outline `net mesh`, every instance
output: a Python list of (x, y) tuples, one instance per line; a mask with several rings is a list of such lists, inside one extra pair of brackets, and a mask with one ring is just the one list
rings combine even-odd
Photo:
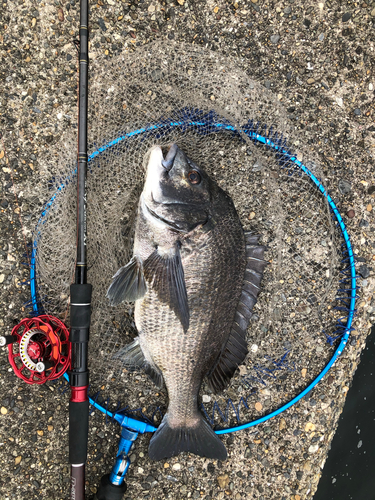
[[(232, 197), (245, 230), (252, 230), (262, 235), (261, 242), (267, 246), (266, 258), (270, 263), (265, 272), (262, 290), (248, 329), (249, 355), (226, 391), (220, 396), (212, 395), (204, 382), (201, 389), (202, 409), (213, 424), (245, 422), (274, 410), (303, 390), (309, 381), (303, 377), (306, 369), (311, 380), (319, 373), (332, 355), (339, 313), (335, 308), (341, 269), (341, 238), (333, 221), (327, 201), (307, 175), (291, 162), (283, 160), (274, 148), (268, 148), (255, 137), (257, 133), (285, 151), (291, 151), (319, 179), (322, 173), (316, 156), (305, 148), (278, 99), (226, 58), (198, 47), (171, 44), (167, 47), (164, 42), (110, 60), (91, 61), (89, 111), (89, 161), (87, 183), (87, 230), (88, 280), (93, 286), (92, 321), (90, 343), (91, 394), (96, 392), (99, 400), (121, 401), (129, 410), (139, 408), (157, 423), (167, 404), (167, 394), (157, 390), (144, 373), (130, 371), (112, 356), (136, 336), (132, 304), (125, 303), (115, 308), (110, 308), (105, 296), (112, 277), (131, 257), (136, 209), (144, 178), (144, 157), (154, 144), (167, 145), (175, 141), (195, 163), (204, 167)], [(32, 188), (45, 205), (35, 210), (34, 252), (39, 306), (47, 312), (69, 321), (69, 287), (73, 280), (76, 252), (76, 129), (69, 129), (42, 164), (42, 182)]]

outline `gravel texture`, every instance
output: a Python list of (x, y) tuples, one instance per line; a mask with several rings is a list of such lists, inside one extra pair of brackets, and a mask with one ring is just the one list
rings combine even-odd
[[(374, 40), (375, 2), (318, 2), (291, 0), (283, 2), (251, 1), (133, 1), (99, 0), (91, 9), (90, 57), (105, 54), (108, 58), (155, 40), (172, 40), (198, 44), (238, 58), (238, 64), (278, 96), (296, 126), (320, 156), (331, 194), (346, 222), (358, 260), (359, 290), (358, 311), (352, 338), (342, 356), (321, 383), (302, 401), (278, 417), (254, 429), (223, 437), (230, 458), (224, 463), (184, 455), (152, 464), (147, 456), (148, 435), (140, 437), (131, 453), (131, 465), (127, 477), (128, 488), (127, 499), (234, 498), (297, 500), (312, 498), (368, 331), (375, 318), (374, 275), (375, 260), (374, 89)], [(22, 195), (28, 184), (35, 184), (40, 173), (38, 159), (59, 137), (64, 129), (76, 126), (76, 98), (77, 74), (75, 40), (78, 34), (79, 14), (78, 1), (0, 1), (0, 128), (3, 138), (0, 144), (1, 192), (0, 328), (7, 335), (26, 312), (22, 304), (28, 300), (27, 288), (18, 284), (27, 278), (24, 242), (30, 240), (30, 212), (36, 200)], [(0, 481), (0, 499), (68, 499), (69, 469), (67, 459), (68, 393), (64, 385), (28, 386), (14, 376), (3, 352), (0, 370), (0, 461), (3, 471)], [(117, 450), (118, 428), (96, 415), (91, 417), (87, 471), (87, 492), (94, 495), (101, 476), (110, 471)]]

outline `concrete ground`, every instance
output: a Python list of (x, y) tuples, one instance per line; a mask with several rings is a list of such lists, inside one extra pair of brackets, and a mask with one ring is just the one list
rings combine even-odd
[[(350, 343), (330, 372), (314, 390), (314, 407), (307, 398), (257, 429), (257, 435), (247, 431), (224, 437), (230, 458), (224, 463), (184, 456), (152, 464), (147, 457), (148, 436), (140, 437), (131, 456), (132, 463), (127, 478), (127, 499), (236, 498), (297, 500), (313, 498), (342, 407), (375, 314), (374, 279), (375, 254), (374, 93), (374, 46), (375, 0), (354, 2), (286, 0), (282, 2), (257, 0), (235, 2), (231, 0), (205, 1), (196, 0), (138, 1), (99, 0), (91, 3), (90, 40), (91, 58), (103, 53), (109, 57), (157, 40), (194, 43), (237, 58), (241, 68), (279, 96), (291, 119), (305, 136), (307, 144), (320, 156), (332, 195), (345, 219), (358, 260), (359, 296), (355, 328)], [(38, 158), (76, 118), (76, 50), (72, 41), (78, 37), (79, 5), (75, 0), (63, 3), (57, 0), (1, 0), (0, 19), (0, 132), (1, 195), (0, 328), (7, 335), (26, 312), (19, 306), (28, 299), (27, 290), (16, 285), (27, 277), (27, 268), (22, 265), (24, 249), (23, 225), (28, 242), (33, 222), (30, 217), (34, 201), (21, 195), (27, 184), (37, 184), (39, 172)], [(68, 394), (63, 385), (29, 386), (14, 376), (3, 351), (0, 367), (0, 462), (3, 471), (0, 478), (0, 499), (69, 499), (69, 467), (67, 461)], [(94, 495), (101, 476), (110, 471), (117, 448), (118, 428), (93, 415), (90, 421), (89, 455), (87, 469), (87, 492)]]

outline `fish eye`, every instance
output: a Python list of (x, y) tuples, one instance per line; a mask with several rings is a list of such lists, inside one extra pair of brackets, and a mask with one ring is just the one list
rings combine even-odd
[(201, 175), (195, 170), (191, 170), (188, 175), (188, 179), (190, 183), (196, 185), (200, 183), (201, 181)]

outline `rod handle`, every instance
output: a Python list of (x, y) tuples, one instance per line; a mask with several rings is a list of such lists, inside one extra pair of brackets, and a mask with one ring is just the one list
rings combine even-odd
[(82, 464), (86, 462), (87, 454), (88, 426), (89, 424), (89, 400), (79, 402), (69, 401), (69, 462), (73, 465)]

